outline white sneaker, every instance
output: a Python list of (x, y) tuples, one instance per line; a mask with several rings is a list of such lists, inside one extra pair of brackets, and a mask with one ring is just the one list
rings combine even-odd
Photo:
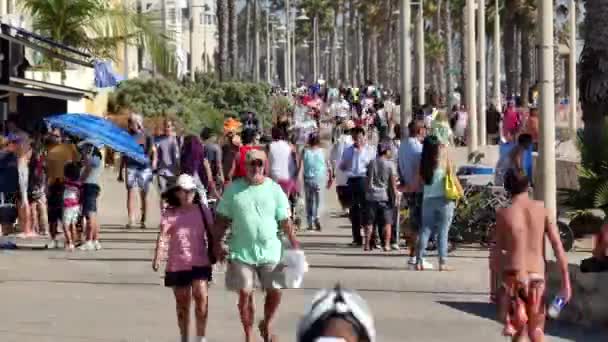
[(47, 248), (50, 249), (57, 249), (59, 248), (59, 244), (57, 240), (51, 240), (51, 241), (48, 245), (47, 243)]
[(408, 265), (413, 265), (415, 266), (417, 262), (417, 258), (414, 256), (415, 257), (410, 257), (408, 260)]
[(102, 248), (102, 247), (99, 241), (97, 240), (96, 239), (93, 243), (94, 245), (94, 249), (97, 250), (101, 250)]
[(95, 246), (93, 242), (94, 241), (87, 241), (80, 246), (77, 248), (81, 251), (91, 251), (95, 250)]
[(434, 268), (433, 264), (424, 259), (423, 258), (422, 263), (423, 269), (428, 270), (432, 270)]

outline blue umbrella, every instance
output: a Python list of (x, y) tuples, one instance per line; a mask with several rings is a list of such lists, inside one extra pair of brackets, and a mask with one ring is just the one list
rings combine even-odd
[(97, 144), (106, 146), (131, 158), (139, 162), (147, 165), (149, 160), (144, 151), (143, 147), (126, 131), (110, 121), (103, 118), (89, 114), (73, 113), (56, 115), (45, 118), (45, 121), (52, 126), (60, 129), (64, 131), (68, 134), (73, 135), (79, 138), (93, 141)]

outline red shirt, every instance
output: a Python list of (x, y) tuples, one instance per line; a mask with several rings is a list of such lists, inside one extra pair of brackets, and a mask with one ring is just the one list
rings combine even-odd
[(245, 145), (240, 147), (235, 171), (233, 177), (233, 178), (244, 177), (245, 177), (247, 173), (246, 166), (246, 156), (249, 151), (253, 149), (261, 150), (262, 148), (259, 146)]

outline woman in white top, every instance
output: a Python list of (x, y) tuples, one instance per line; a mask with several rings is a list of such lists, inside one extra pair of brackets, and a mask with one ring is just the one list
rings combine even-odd
[(288, 143), (286, 133), (284, 130), (278, 127), (274, 127), (272, 130), (272, 135), (273, 141), (269, 147), (270, 177), (281, 186), (287, 196), (291, 196), (296, 189), (296, 179), (293, 175), (292, 169), (294, 164), (298, 165), (295, 152), (292, 146)]
[(335, 174), (336, 189), (340, 203), (344, 211), (348, 210), (350, 206), (350, 196), (348, 184), (348, 175), (338, 167), (335, 167), (340, 164), (343, 153), (346, 148), (353, 144), (353, 139), (349, 131), (355, 127), (354, 123), (351, 119), (342, 124), (342, 133), (334, 145), (331, 151), (330, 160), (334, 176)]

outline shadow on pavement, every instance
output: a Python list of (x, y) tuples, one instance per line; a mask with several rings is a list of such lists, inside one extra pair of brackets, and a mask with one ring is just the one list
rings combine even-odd
[(56, 280), (34, 279), (10, 279), (6, 280), (3, 280), (3, 282), (9, 282), (32, 283), (43, 283), (66, 284), (73, 284), (96, 285), (108, 285), (141, 286), (159, 286), (159, 282), (115, 282), (95, 281), (73, 280)]
[(313, 264), (308, 267), (310, 268), (315, 269), (330, 269), (353, 270), (380, 270), (403, 271), (409, 271), (405, 266), (400, 267), (384, 266), (373, 266), (351, 265), (325, 265)]
[[(395, 257), (402, 258), (409, 257), (409, 255), (405, 249), (401, 249), (400, 251), (382, 252), (384, 251), (377, 249), (370, 252), (365, 252), (361, 253), (357, 252), (347, 252), (342, 251), (333, 253), (332, 252), (316, 251), (304, 251), (308, 255), (322, 255), (342, 257), (361, 257), (365, 256), (382, 257)], [(454, 255), (450, 254), (449, 257), (451, 258), (474, 259), (488, 259), (488, 256), (480, 256)], [(428, 256), (432, 256), (437, 255), (433, 253), (429, 253)]]
[[(416, 290), (408, 290), (386, 289), (374, 289), (356, 288), (350, 287), (348, 288), (357, 292), (380, 293), (403, 293), (420, 294), (443, 295), (450, 295), (459, 296), (463, 295), (478, 296), (487, 296), (490, 294), (487, 292), (479, 292), (457, 291), (438, 291)], [(323, 288), (304, 287), (296, 290), (315, 291), (322, 290)]]
[(154, 239), (148, 239), (128, 238), (103, 238), (103, 236), (100, 240), (101, 243), (115, 243), (113, 242), (120, 243), (149, 243), (154, 244), (158, 240)]
[[(589, 328), (584, 327), (564, 322), (548, 320), (545, 331), (547, 335), (558, 337), (578, 342), (596, 342), (608, 340), (608, 331), (604, 330)], [(490, 320), (497, 320), (496, 307), (494, 304), (479, 302), (465, 302), (443, 301), (439, 301), (439, 303), (460, 311)]]
[(105, 262), (151, 262), (152, 258), (62, 258), (62, 260), (77, 261), (84, 261)]

